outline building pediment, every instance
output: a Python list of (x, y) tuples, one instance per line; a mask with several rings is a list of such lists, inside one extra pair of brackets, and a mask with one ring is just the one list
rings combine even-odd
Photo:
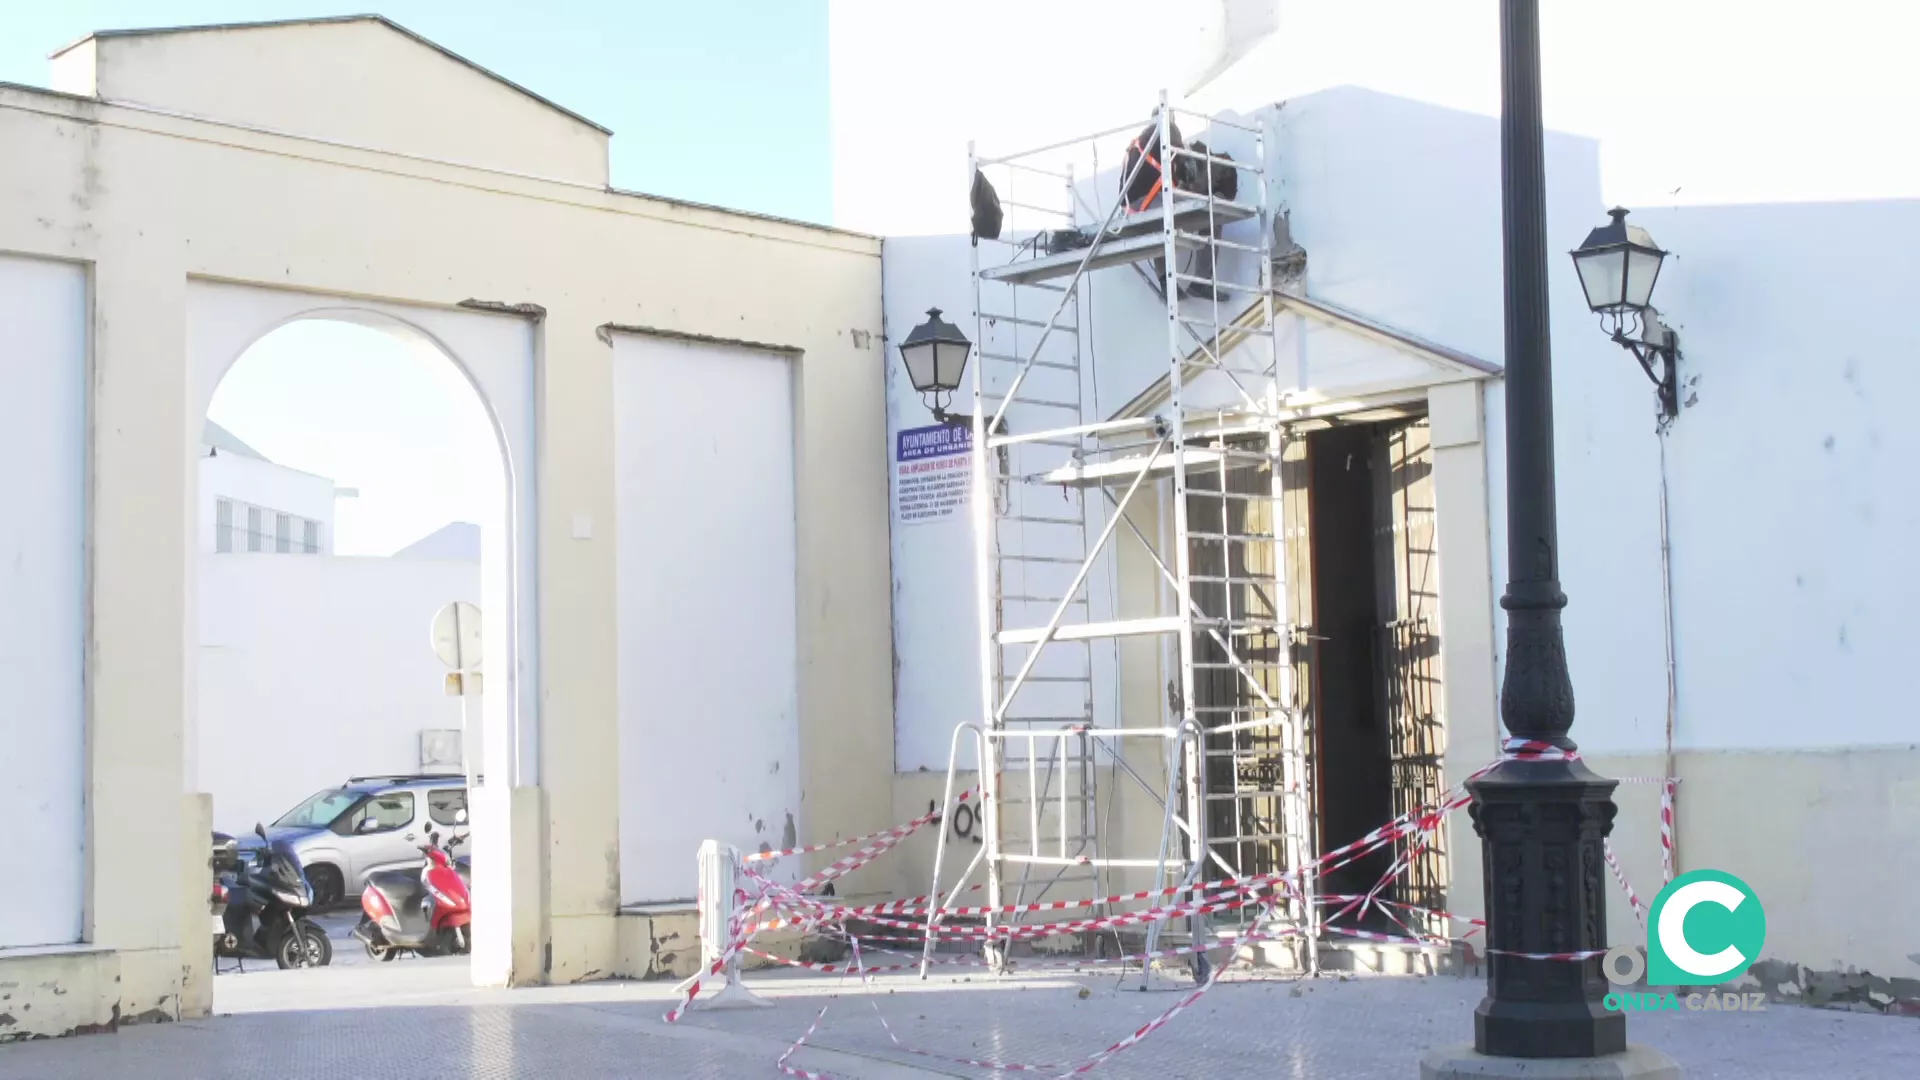
[(144, 30), (96, 32), (53, 55), (53, 88), (122, 105), (417, 157), (598, 186), (606, 185), (609, 130), (378, 15)]
[[(1282, 404), (1318, 410), (1333, 402), (1362, 406), (1370, 399), (1420, 393), (1428, 386), (1493, 377), (1503, 370), (1497, 363), (1419, 337), (1371, 317), (1303, 294), (1277, 291), (1273, 295), (1274, 338), (1278, 356), (1276, 389)], [(1262, 397), (1270, 387), (1245, 375), (1231, 376), (1206, 363), (1210, 350), (1219, 353), (1228, 367), (1245, 370), (1264, 366), (1266, 307), (1255, 302), (1224, 327), (1217, 346), (1197, 346), (1185, 356), (1183, 402), (1190, 408), (1217, 408), (1231, 413), (1248, 407), (1247, 396)], [(1170, 375), (1162, 375), (1112, 415), (1113, 420), (1152, 416), (1166, 407), (1171, 397)]]

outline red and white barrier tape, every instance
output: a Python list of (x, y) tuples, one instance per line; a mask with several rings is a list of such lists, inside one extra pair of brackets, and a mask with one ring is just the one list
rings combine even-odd
[[(1401, 937), (1353, 928), (1323, 924), (1322, 929), (1327, 932), (1381, 943), (1419, 947), (1463, 942), (1465, 938), (1421, 938)], [(1608, 950), (1594, 950), (1578, 952), (1532, 953), (1512, 950), (1486, 949), (1486, 953), (1520, 959), (1551, 961), (1582, 961), (1604, 956)]]
[(1643, 930), (1646, 928), (1646, 912), (1624, 873), (1609, 840), (1603, 840), (1603, 856), (1614, 877), (1625, 893), (1637, 921)]
[[(933, 932), (937, 938), (960, 941), (1024, 940), (1048, 936), (1106, 930), (1194, 915), (1202, 915), (1243, 908), (1263, 901), (1246, 896), (1252, 890), (1233, 889), (1202, 896), (1198, 899), (1129, 912), (1060, 922), (1031, 924), (1004, 924), (996, 927), (935, 925)], [(926, 924), (883, 917), (871, 917), (861, 920), (878, 926), (925, 931)], [(812, 921), (832, 921), (826, 918), (818, 918)]]
[(774, 1065), (783, 1073), (806, 1080), (835, 1080), (829, 1074), (817, 1073), (791, 1066), (787, 1062), (804, 1047), (808, 1040), (814, 1035), (832, 1002), (831, 998), (820, 1010), (808, 1028), (781, 1056)]
[(1673, 832), (1674, 813), (1675, 779), (1668, 777), (1663, 786), (1660, 813), (1660, 838), (1662, 850), (1662, 863), (1664, 883), (1671, 883), (1675, 875), (1674, 837)]
[(879, 1006), (878, 997), (868, 976), (876, 970), (865, 965), (858, 938), (850, 939), (856, 971), (861, 979), (863, 988), (868, 991), (867, 998), (883, 1030), (895, 1047), (905, 1052), (931, 1059), (998, 1071), (1027, 1072), (1049, 1072), (1062, 1067), (1049, 1064), (1031, 1064), (1005, 1063), (989, 1060), (948, 1057), (908, 1046), (899, 1039)]
[[(909, 835), (933, 820), (942, 816), (942, 811), (935, 809), (920, 817), (898, 826), (862, 836), (776, 851), (755, 852), (742, 857), (742, 862), (769, 861), (843, 847), (858, 845), (889, 837), (899, 839)], [(956, 805), (967, 802), (978, 790), (969, 788), (954, 799)]]
[[(1151, 961), (1240, 948), (1249, 944), (1287, 940), (1301, 936), (1301, 930), (1290, 927), (1280, 931), (1255, 934), (1245, 933), (1209, 942), (1107, 957), (1076, 957), (1061, 959), (1022, 957), (1008, 962), (1016, 971), (1058, 970), (1075, 971), (1106, 965), (1144, 963)], [(787, 966), (834, 974), (852, 971), (848, 964), (811, 962), (778, 956), (750, 948), (747, 952)], [(866, 944), (865, 952), (907, 957), (915, 961), (911, 964), (866, 968), (871, 973), (918, 968), (923, 955)], [(928, 959), (935, 965), (974, 967), (988, 966), (985, 960), (972, 954), (944, 955), (936, 954)], [(872, 942), (876, 938), (863, 934), (858, 936), (844, 935), (849, 941)]]
[[(815, 926), (856, 918), (951, 940), (1015, 940), (1120, 927), (1259, 905), (1262, 909), (1247, 933), (1230, 942), (1192, 945), (1123, 957), (1075, 959), (1070, 965), (1138, 962), (1296, 936), (1297, 929), (1270, 935), (1261, 929), (1277, 909), (1257, 897), (1277, 884), (1298, 885), (1305, 869), (1092, 899), (1012, 905), (958, 907), (936, 911), (936, 917), (1027, 914), (1150, 900), (1184, 893), (1194, 899), (1133, 912), (1055, 923), (973, 928), (884, 919), (887, 914), (926, 914), (936, 898), (928, 896), (846, 908), (802, 895), (877, 858), (941, 814), (932, 812), (898, 827), (853, 839), (747, 856), (744, 862), (764, 861), (854, 845), (866, 846), (788, 889), (747, 870), (760, 884), (758, 900), (741, 902), (733, 920), (739, 929), (705, 973), (690, 981), (685, 1001), (665, 1018), (675, 1022), (697, 996), (703, 979), (722, 972), (735, 955), (743, 951), (786, 964), (832, 974), (855, 973), (865, 982), (872, 973), (913, 969), (919, 962), (875, 968), (863, 963), (858, 938), (853, 938), (854, 964), (823, 964), (787, 959), (746, 946), (760, 930), (792, 925)], [(1347, 902), (1321, 926), (1328, 932), (1377, 942), (1428, 946), (1465, 939), (1415, 935), (1388, 907), (1471, 923), (1478, 930), (1486, 921), (1380, 899), (1378, 893), (1419, 855), (1449, 813), (1472, 801), (1461, 785), (1437, 807), (1411, 812), (1314, 861), (1320, 874), (1357, 859), (1395, 840), (1418, 834), (1420, 842), (1395, 861), (1374, 889), (1357, 897), (1320, 897), (1317, 902)], [(1062, 1075), (1082, 1075), (1158, 1031), (1213, 987), (1227, 965), (1215, 965), (1211, 977), (1158, 1016)], [(1412, 936), (1402, 937), (1328, 924), (1359, 906), (1362, 913), (1376, 903)], [(1579, 753), (1544, 742), (1509, 737), (1503, 744), (1503, 760), (1579, 760)], [(1662, 848), (1667, 878), (1672, 876), (1671, 810), (1674, 779), (1633, 777), (1622, 780), (1662, 783)], [(815, 1033), (827, 1010), (823, 1007), (807, 1030), (775, 1063), (783, 1073), (809, 1080), (830, 1079), (787, 1064)], [(888, 1037), (901, 1049), (924, 1056), (1003, 1071), (1049, 1071), (1057, 1066), (1032, 1066), (943, 1057), (905, 1047), (887, 1026)], [(1582, 961), (1605, 955), (1605, 950), (1536, 954), (1491, 948), (1488, 954), (1535, 960)], [(1608, 845), (1606, 860), (1644, 925), (1644, 911)], [(754, 912), (791, 907), (806, 913), (758, 924), (745, 917), (750, 906)], [(1469, 775), (1470, 782), (1498, 767), (1497, 761)]]
[(1609, 950), (1593, 950), (1574, 952), (1546, 953), (1532, 953), (1512, 950), (1486, 949), (1485, 952), (1491, 955), (1499, 955), (1519, 959), (1565, 962), (1583, 961), (1605, 956)]
[[(1403, 902), (1377, 898), (1375, 902), (1379, 906), (1394, 907), (1430, 917), (1452, 921), (1464, 922), (1477, 927), (1483, 927), (1487, 925), (1483, 919), (1455, 914), (1443, 910), (1423, 908)], [(1341, 903), (1363, 898), (1364, 894), (1358, 895), (1334, 895), (1330, 894), (1314, 898), (1319, 903)]]

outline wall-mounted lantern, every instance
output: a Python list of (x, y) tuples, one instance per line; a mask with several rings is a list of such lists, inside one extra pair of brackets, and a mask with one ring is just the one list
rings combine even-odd
[(956, 327), (943, 319), (941, 309), (929, 308), (927, 320), (913, 329), (898, 348), (912, 384), (939, 423), (956, 426), (972, 426), (972, 416), (948, 413), (947, 408), (960, 384), (972, 346), (971, 341)]
[[(1602, 326), (1614, 342), (1631, 351), (1658, 390), (1664, 417), (1670, 419), (1679, 413), (1677, 389), (1677, 335), (1662, 323), (1650, 299), (1667, 251), (1658, 247), (1644, 228), (1626, 223), (1627, 210), (1616, 208), (1610, 211), (1610, 222), (1591, 231), (1582, 246), (1571, 253), (1590, 309), (1601, 316)], [(1658, 373), (1652, 361), (1661, 360)]]

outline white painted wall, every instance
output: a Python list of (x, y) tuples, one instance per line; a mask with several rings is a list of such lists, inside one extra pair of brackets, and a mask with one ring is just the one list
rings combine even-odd
[(690, 899), (696, 894), (696, 849), (709, 837), (748, 850), (794, 846), (801, 822), (796, 590), (794, 364), (803, 362), (792, 355), (623, 334), (615, 338), (614, 377), (619, 604), (620, 893), (624, 904)]
[[(1686, 410), (1674, 429), (1671, 444), (1674, 581), (1680, 681), (1679, 742), (1690, 749), (1912, 745), (1919, 740), (1905, 674), (1913, 664), (1909, 615), (1920, 595), (1911, 575), (1913, 538), (1920, 530), (1912, 463), (1920, 459), (1920, 436), (1905, 407), (1920, 395), (1920, 330), (1906, 313), (1920, 282), (1920, 258), (1899, 238), (1920, 236), (1920, 200), (1672, 208), (1635, 216), (1679, 256), (1661, 275), (1659, 295), (1683, 338)], [(1914, 817), (1903, 801), (1889, 801), (1888, 813), (1904, 830)]]
[(9, 837), (0, 847), (0, 880), (9, 883), (0, 906), (0, 948), (75, 942), (82, 938), (87, 852), (84, 809), (86, 577), (87, 274), (79, 264), (0, 256), (0, 474), (10, 511), (0, 515), (0, 744), (0, 816)]
[[(973, 518), (970, 514), (903, 527), (896, 514), (892, 524), (893, 622), (895, 666), (895, 770), (945, 769), (954, 725), (980, 719), (979, 623), (974, 590)], [(883, 450), (891, 463), (895, 455), (893, 438), (899, 431), (924, 426), (933, 421), (902, 370), (896, 345), (936, 306), (971, 338), (975, 336), (965, 237), (892, 237), (883, 244), (883, 296), (886, 306), (886, 373), (889, 443)], [(953, 408), (960, 413), (970, 411), (970, 399), (962, 397)]]
[[(217, 551), (217, 504), (221, 497), (319, 522), (322, 552), (331, 551), (336, 486), (331, 479), (285, 467), (277, 463), (230, 452), (221, 452), (208, 456), (203, 446), (198, 464), (199, 482), (200, 552), (209, 554)], [(235, 527), (245, 528), (245, 508), (235, 506)], [(275, 524), (270, 518), (262, 526), (271, 537)]]
[(428, 628), (434, 613), (451, 600), (481, 601), (481, 573), (478, 561), (224, 554), (200, 556), (199, 737), (201, 788), (212, 795), (214, 827), (235, 835), (275, 819), (313, 792), (356, 776), (419, 771), (420, 731), (461, 728), (460, 701), (444, 692), (445, 667), (431, 651)]
[[(1920, 195), (1920, 157), (1873, 136), (1842, 143), (1821, 118), (1863, 131), (1920, 91), (1920, 77), (1864, 43), (1865, 55), (1819, 42), (1856, 41), (1855, 4), (1841, 4), (1820, 20), (1756, 24), (1735, 4), (1659, 5), (1637, 1), (1596, 10), (1548, 4), (1543, 39), (1549, 129), (1547, 155), (1554, 337), (1562, 575), (1582, 745), (1596, 752), (1649, 751), (1665, 744), (1666, 705), (1658, 535), (1659, 445), (1652, 431), (1652, 393), (1629, 356), (1595, 330), (1565, 256), (1616, 200), (1668, 207), (1633, 212), (1673, 252), (1656, 298), (1680, 332), (1699, 404), (1680, 419), (1670, 445), (1682, 747), (1818, 747), (1912, 740), (1893, 685), (1898, 545), (1915, 512), (1900, 498), (1911, 440), (1885, 404), (1915, 390), (1912, 328), (1886, 315), (1920, 272), (1904, 248), (1873, 240), (1912, 232), (1913, 203), (1873, 197)], [(1308, 254), (1308, 292), (1443, 345), (1498, 361), (1502, 354), (1496, 5), (1319, 2), (1281, 2), (1279, 29), (1192, 98), (1195, 107), (1245, 111), (1285, 99), (1273, 118), (1276, 194)], [(1149, 69), (1118, 89), (1099, 71), (1074, 91), (1043, 86), (1023, 109), (961, 68), (967, 51), (860, 50), (861, 62), (835, 74), (836, 184), (849, 218), (908, 233), (886, 244), (889, 335), (896, 344), (930, 301), (967, 312), (965, 145), (971, 137), (993, 153), (1087, 133), (1112, 120), (1105, 107), (1142, 112), (1158, 87)], [(971, 600), (941, 592), (929, 574), (965, 554), (964, 524), (895, 532), (901, 768), (924, 766), (955, 715), (974, 712), (972, 674), (953, 662), (971, 637)], [(1164, 309), (1128, 271), (1107, 270), (1093, 276), (1103, 407), (1118, 403), (1162, 368)], [(1493, 578), (1505, 582), (1504, 398), (1496, 381), (1487, 399)], [(1648, 81), (1610, 79), (1623, 28), (1690, 63)], [(907, 63), (932, 99), (914, 101), (916, 123), (877, 129), (867, 89), (904, 77)], [(921, 30), (1003, 14), (990, 6), (916, 11)], [(1336, 371), (1334, 338), (1309, 339), (1314, 383), (1363, 370)], [(835, 4), (834, 41), (859, 42), (867, 24), (860, 5)], [(894, 428), (926, 422), (912, 391), (894, 390)], [(1777, 79), (1787, 55), (1822, 72), (1818, 84)], [(1731, 137), (1727, 126), (1765, 122), (1767, 139)], [(1791, 205), (1775, 199), (1854, 199), (1841, 206)], [(878, 176), (904, 196), (865, 192)], [(925, 173), (882, 168), (879, 154)], [(1504, 614), (1496, 611), (1496, 644), (1504, 649)]]

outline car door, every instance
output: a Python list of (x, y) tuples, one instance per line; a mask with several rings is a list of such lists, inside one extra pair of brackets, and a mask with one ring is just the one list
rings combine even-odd
[(355, 882), (364, 882), (366, 875), (377, 870), (417, 866), (424, 861), (418, 846), (424, 842), (423, 830), (415, 822), (420, 808), (414, 791), (401, 789), (382, 792), (367, 799), (352, 815), (349, 834), (341, 845), (348, 850)]
[(443, 846), (450, 838), (459, 838), (463, 841), (453, 849), (455, 855), (470, 854), (470, 824), (466, 790), (462, 787), (432, 788), (427, 793), (427, 801), (429, 826), (440, 834)]

